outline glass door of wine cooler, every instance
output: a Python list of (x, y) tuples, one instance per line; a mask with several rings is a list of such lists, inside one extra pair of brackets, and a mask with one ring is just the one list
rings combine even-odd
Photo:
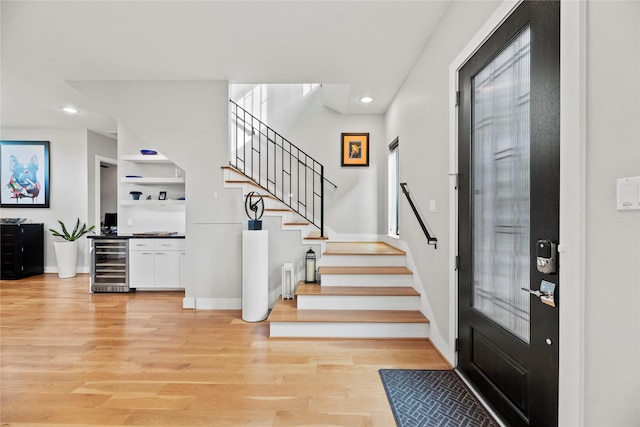
[(92, 256), (91, 271), (91, 292), (129, 292), (128, 265), (128, 239), (107, 239), (93, 238), (91, 241), (91, 252)]

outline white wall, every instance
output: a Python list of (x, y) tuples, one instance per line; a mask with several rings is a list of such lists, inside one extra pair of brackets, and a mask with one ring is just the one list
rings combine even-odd
[[(387, 147), (393, 141), (385, 139), (383, 115), (343, 115), (324, 106), (322, 102), (322, 92), (317, 90), (301, 100), (301, 84), (268, 85), (268, 124), (284, 137), (324, 165), (326, 178), (338, 186), (337, 190), (332, 191), (330, 185), (325, 185), (325, 223), (330, 229), (339, 234), (379, 235), (385, 233), (386, 227), (385, 218)], [(341, 167), (340, 133), (368, 132), (370, 136), (370, 154), (369, 167)]]
[(588, 3), (587, 16), (587, 49), (586, 162), (585, 166), (586, 214), (584, 291), (585, 295), (584, 356), (584, 410), (585, 426), (639, 426), (640, 420), (640, 211), (622, 212), (616, 210), (616, 178), (640, 176), (640, 2), (593, 1)]
[[(389, 142), (399, 136), (400, 164), (400, 182), (407, 182), (414, 202), (419, 208), (438, 240), (437, 250), (427, 244), (426, 239), (405, 197), (401, 195), (399, 222), (400, 238), (407, 243), (424, 287), (423, 292), (429, 300), (431, 325), (430, 336), (443, 353), (450, 354), (453, 348), (450, 339), (450, 305), (449, 272), (452, 267), (449, 255), (449, 221), (451, 213), (449, 207), (449, 139), (449, 102), (452, 96), (449, 89), (449, 67), (451, 63), (501, 2), (475, 2), (454, 2), (445, 15), (385, 115), (385, 140)], [(436, 213), (429, 213), (429, 202), (435, 200)]]
[[(82, 223), (91, 221), (88, 215), (88, 195), (87, 130), (35, 129), (1, 129), (1, 136), (3, 140), (28, 140), (50, 141), (50, 208), (3, 208), (0, 217), (25, 217), (31, 222), (44, 223), (45, 235), (45, 257), (44, 262), (45, 272), (57, 272), (53, 243), (55, 239), (48, 230), (52, 228), (61, 230), (57, 220), (62, 220), (67, 227), (73, 227), (78, 217)], [(78, 260), (78, 272), (89, 272), (88, 242), (84, 236), (80, 241), (80, 250)]]

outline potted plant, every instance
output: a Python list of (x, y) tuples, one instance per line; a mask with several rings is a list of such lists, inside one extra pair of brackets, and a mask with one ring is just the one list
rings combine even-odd
[(61, 227), (61, 232), (53, 229), (48, 230), (56, 237), (60, 237), (64, 240), (57, 240), (53, 241), (59, 278), (67, 278), (76, 276), (77, 267), (78, 249), (77, 240), (84, 235), (93, 231), (95, 226), (88, 227), (84, 222), (81, 227), (79, 217), (73, 230), (70, 234), (62, 221), (58, 220)]

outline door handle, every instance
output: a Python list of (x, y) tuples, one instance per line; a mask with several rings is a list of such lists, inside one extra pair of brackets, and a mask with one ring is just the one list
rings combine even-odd
[(528, 292), (533, 295), (534, 295), (539, 298), (543, 295), (539, 290), (533, 290), (528, 288), (522, 287), (521, 286), (521, 290), (527, 291)]
[(556, 284), (543, 280), (540, 286), (540, 290), (533, 290), (528, 288), (522, 287), (521, 289), (528, 292), (533, 295), (540, 298), (541, 302), (552, 307), (556, 307), (554, 297)]

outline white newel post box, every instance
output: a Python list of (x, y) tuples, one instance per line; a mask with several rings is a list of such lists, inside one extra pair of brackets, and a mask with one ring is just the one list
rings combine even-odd
[(242, 233), (242, 320), (249, 322), (258, 322), (266, 319), (268, 315), (269, 291), (268, 252), (268, 230), (244, 230)]

